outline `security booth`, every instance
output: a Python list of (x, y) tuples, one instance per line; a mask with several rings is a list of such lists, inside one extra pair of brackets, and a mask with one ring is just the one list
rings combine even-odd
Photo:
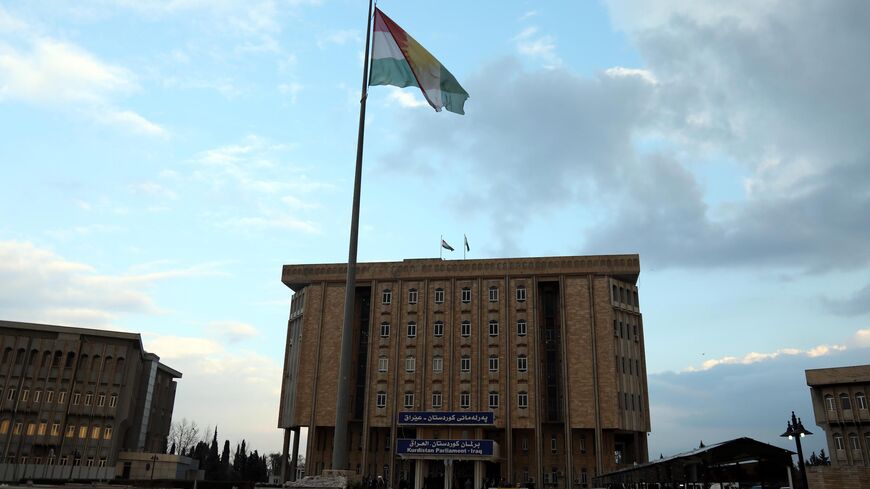
[(415, 438), (398, 438), (396, 444), (396, 455), (404, 462), (409, 462), (412, 467), (410, 478), (413, 482), (413, 489), (483, 489), (488, 474), (499, 472), (500, 455), (498, 442), (482, 438), (484, 428), (494, 425), (494, 412), (400, 412), (397, 425), (403, 428), (414, 428)]

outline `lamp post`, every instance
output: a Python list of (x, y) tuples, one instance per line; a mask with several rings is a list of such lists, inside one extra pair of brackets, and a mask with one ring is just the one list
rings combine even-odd
[(796, 417), (794, 411), (791, 412), (791, 418), (788, 422), (787, 429), (781, 436), (786, 437), (790, 440), (794, 439), (796, 444), (799, 468), (803, 488), (808, 489), (808, 484), (801, 444), (801, 438), (812, 433), (804, 428), (800, 419)]
[(153, 480), (154, 472), (156, 464), (157, 460), (158, 462), (158, 457), (155, 453), (150, 459), (152, 461), (151, 468), (151, 473), (150, 477), (152, 481)]

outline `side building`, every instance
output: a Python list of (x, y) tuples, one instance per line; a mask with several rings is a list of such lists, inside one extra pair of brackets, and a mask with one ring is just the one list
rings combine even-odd
[[(589, 487), (594, 476), (648, 461), (647, 434), (650, 430), (643, 329), (636, 284), (640, 269), (638, 255), (613, 255), (447, 261), (428, 259), (358, 264), (357, 275), (349, 414), (349, 468), (368, 478), (382, 477), (393, 487), (402, 479), (412, 487), (480, 487), (484, 484), (529, 483), (553, 489)], [(285, 429), (284, 450), (291, 461), (284, 474), (294, 474), (302, 428), (307, 428), (306, 472), (315, 476), (331, 466), (346, 269), (345, 264), (285, 265), (282, 280), (293, 292), (287, 335), (278, 427)]]
[(0, 456), (0, 481), (14, 481), (24, 479), (110, 479), (115, 477), (118, 454), (123, 451), (164, 453), (170, 427), (176, 388), (175, 379), (181, 378), (181, 373), (159, 362), (159, 357), (145, 351), (139, 334), (5, 321), (0, 321)]
[(870, 365), (805, 370), (807, 384), (810, 388), (816, 424), (824, 430), (831, 461), (833, 466), (857, 466), (870, 467), (870, 411), (868, 407), (867, 395), (870, 391)]

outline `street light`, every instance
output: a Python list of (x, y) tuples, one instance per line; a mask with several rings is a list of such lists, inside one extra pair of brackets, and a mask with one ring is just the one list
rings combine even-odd
[(802, 484), (804, 489), (808, 489), (808, 484), (801, 444), (801, 438), (812, 433), (804, 428), (800, 419), (796, 417), (793, 410), (791, 414), (791, 419), (788, 423), (786, 432), (779, 436), (786, 437), (790, 440), (794, 439), (796, 444), (799, 466), (800, 475), (803, 482)]
[(155, 467), (158, 460), (158, 456), (155, 454), (149, 459), (152, 461), (151, 470), (151, 480), (153, 480), (154, 472)]

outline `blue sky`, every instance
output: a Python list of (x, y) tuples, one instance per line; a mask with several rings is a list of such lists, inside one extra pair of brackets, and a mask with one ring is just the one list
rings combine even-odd
[[(467, 233), (474, 258), (637, 252), (643, 265), (640, 280), (652, 401), (651, 454), (689, 449), (701, 438), (749, 435), (774, 443), (783, 426), (746, 423), (734, 413), (687, 409), (668, 389), (676, 385), (702, 399), (741, 392), (704, 388), (731, 374), (746, 378), (746, 390), (776, 421), (798, 408), (810, 419), (808, 393), (800, 381), (803, 368), (864, 361), (870, 352), (870, 193), (870, 101), (867, 94), (870, 7), (865, 2), (629, 0), (542, 2), (395, 2), (383, 0), (379, 6), (444, 63), (471, 94), (464, 116), (433, 112), (414, 91), (375, 86), (369, 97), (360, 247), (361, 261), (436, 256), (440, 234), (458, 248)], [(139, 331), (149, 349), (183, 372), (175, 414), (215, 426), (232, 440), (245, 436), (262, 450), (277, 450), (281, 435), (275, 428), (282, 348), (290, 293), (280, 282), (281, 264), (346, 260), (366, 2), (345, 0), (165, 1), (92, 0), (68, 5), (55, 2), (0, 2), (0, 318)]]

